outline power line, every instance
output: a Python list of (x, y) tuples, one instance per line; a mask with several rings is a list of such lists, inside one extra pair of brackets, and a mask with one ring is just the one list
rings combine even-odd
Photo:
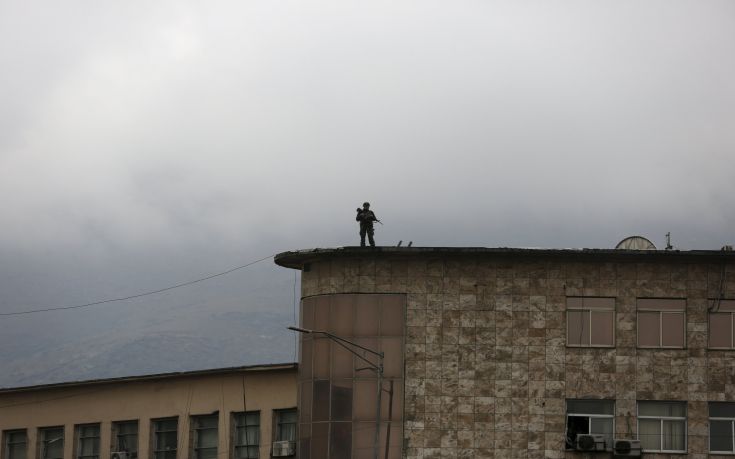
[(186, 282), (167, 287), (128, 296), (124, 297), (101, 300), (89, 303), (70, 306), (45, 308), (32, 310), (12, 312), (0, 313), (0, 316), (5, 316), (22, 315), (43, 312), (73, 309), (89, 307), (108, 303), (124, 301), (128, 300), (156, 294), (182, 287), (187, 286), (229, 274), (233, 272), (253, 265), (274, 257), (274, 254), (230, 269), (222, 272)]

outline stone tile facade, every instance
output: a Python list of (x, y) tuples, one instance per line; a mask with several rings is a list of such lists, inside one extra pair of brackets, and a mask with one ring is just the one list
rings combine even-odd
[[(725, 262), (725, 298), (735, 298), (735, 260), (732, 256), (721, 262), (704, 257), (616, 257), (608, 255), (577, 257), (551, 251), (496, 254), (469, 254), (453, 253), (387, 254), (366, 250), (350, 256), (313, 256), (302, 275), (302, 296), (338, 293), (404, 293), (407, 297), (405, 358), (404, 457), (414, 459), (453, 458), (550, 458), (587, 457), (564, 449), (566, 400), (591, 397), (615, 400), (615, 437), (636, 438), (636, 400), (686, 400), (689, 458), (715, 457), (708, 454), (708, 401), (735, 401), (735, 351), (707, 350), (708, 299), (718, 296)], [(636, 345), (636, 298), (686, 298), (686, 349), (639, 349)], [(614, 297), (616, 312), (615, 348), (574, 348), (566, 346), (566, 298), (570, 296)], [(679, 454), (645, 454), (646, 458), (683, 457)]]

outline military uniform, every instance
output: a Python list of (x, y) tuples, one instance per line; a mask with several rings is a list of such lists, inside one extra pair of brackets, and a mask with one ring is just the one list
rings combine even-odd
[(365, 237), (368, 236), (369, 243), (371, 247), (375, 247), (373, 222), (378, 220), (373, 212), (369, 209), (369, 205), (363, 207), (363, 209), (359, 209), (357, 214), (356, 221), (360, 222), (360, 228), (361, 246), (365, 247)]

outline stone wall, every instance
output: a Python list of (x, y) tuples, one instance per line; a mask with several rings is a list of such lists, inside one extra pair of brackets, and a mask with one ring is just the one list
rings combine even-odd
[[(735, 400), (735, 351), (707, 350), (707, 299), (717, 295), (722, 270), (720, 264), (608, 262), (577, 261), (547, 256), (476, 256), (432, 258), (427, 255), (401, 259), (373, 256), (367, 251), (359, 258), (334, 258), (312, 263), (302, 276), (302, 297), (330, 293), (407, 293), (404, 455), (408, 458), (547, 458), (586, 457), (579, 453), (564, 451), (565, 399), (589, 397), (615, 399), (615, 437), (636, 437), (636, 400), (688, 400), (688, 458), (708, 458), (708, 401)], [(687, 297), (686, 350), (636, 349), (636, 299), (640, 297)], [(567, 296), (603, 296), (616, 298), (616, 348), (567, 348), (565, 312)], [(735, 298), (735, 266), (728, 266), (726, 297)], [(679, 455), (647, 455), (645, 457), (683, 457)]]

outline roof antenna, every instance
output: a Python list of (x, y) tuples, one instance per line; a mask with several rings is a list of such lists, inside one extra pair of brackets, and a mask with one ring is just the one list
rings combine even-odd
[(666, 240), (667, 244), (666, 245), (665, 250), (672, 250), (673, 248), (673, 246), (671, 244), (671, 234), (672, 233), (668, 232), (666, 234)]
[(412, 242), (411, 240), (408, 244), (408, 247), (411, 247), (412, 246)]
[(397, 245), (396, 247), (401, 247), (401, 245), (403, 241), (401, 240), (400, 240)]

